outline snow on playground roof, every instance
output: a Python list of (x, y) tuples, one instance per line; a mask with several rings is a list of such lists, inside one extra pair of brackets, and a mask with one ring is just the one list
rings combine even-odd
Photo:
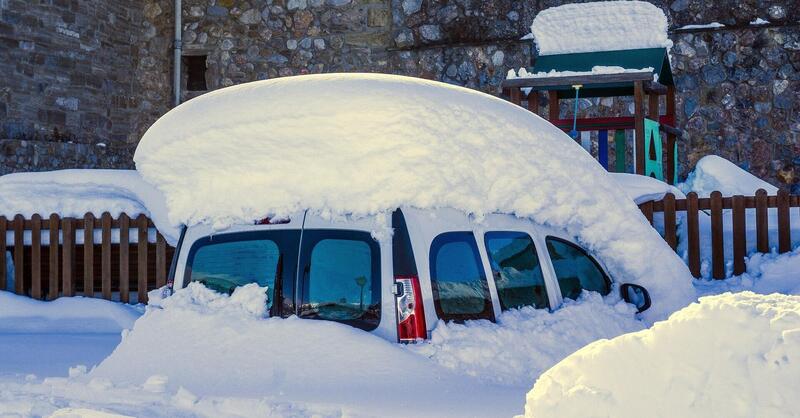
[(652, 4), (641, 1), (606, 1), (598, 2), (568, 4), (543, 10), (534, 19), (531, 28), (540, 56), (550, 55), (602, 51), (607, 51), (652, 48), (668, 48), (673, 46), (667, 35), (668, 24), (667, 19), (662, 10)]
[(166, 209), (163, 195), (148, 183), (144, 181), (135, 170), (105, 170), (74, 169), (46, 172), (15, 173), (0, 177), (0, 216), (6, 216), (9, 220), (19, 213), (29, 219), (35, 212), (45, 218), (54, 213), (62, 217), (71, 217), (82, 218), (86, 213), (91, 212), (98, 217), (105, 211), (116, 217), (124, 212), (133, 218), (141, 213), (151, 217), (167, 240), (173, 243), (177, 240), (178, 231), (171, 227), (166, 218)]
[(378, 214), (404, 205), (420, 208), (450, 207), (480, 216), (492, 212), (512, 213), (565, 229), (604, 259), (615, 280), (641, 282), (654, 294), (654, 308), (648, 313), (652, 318), (661, 317), (691, 300), (691, 277), (685, 265), (650, 226), (634, 204), (595, 160), (558, 128), (522, 108), (495, 97), (464, 88), (421, 79), (377, 74), (329, 74), (283, 78), (244, 84), (212, 92), (186, 102), (159, 119), (142, 138), (134, 158), (141, 175), (165, 194), (171, 222), (187, 224), (210, 223), (221, 229), (235, 223), (250, 223), (263, 217), (285, 215), (308, 208), (329, 216)]

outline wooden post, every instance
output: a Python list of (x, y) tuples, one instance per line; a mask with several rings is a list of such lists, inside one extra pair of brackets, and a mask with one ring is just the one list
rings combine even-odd
[(94, 297), (94, 244), (94, 222), (95, 218), (92, 213), (86, 213), (84, 217), (83, 234), (83, 250), (84, 260), (83, 267), (84, 271), (83, 284), (84, 287), (83, 292), (84, 296), (89, 297)]
[(167, 268), (166, 259), (166, 242), (163, 236), (159, 233), (157, 233), (156, 250), (156, 287), (159, 288), (166, 285)]
[(757, 247), (757, 251), (761, 253), (770, 253), (769, 244), (768, 216), (767, 215), (768, 199), (767, 192), (763, 189), (757, 190), (755, 195), (756, 211), (756, 225)]
[(548, 107), (549, 119), (551, 122), (559, 119), (560, 112), (558, 95), (558, 91), (554, 90), (550, 90), (548, 93), (548, 97), (549, 101)]
[(528, 110), (535, 114), (539, 115), (539, 91), (533, 90), (528, 94), (527, 104)]
[(713, 191), (710, 196), (711, 218), (712, 262), (712, 274), (715, 279), (725, 279), (724, 246), (722, 210), (722, 194), (718, 191)]
[(102, 230), (101, 241), (101, 281), (102, 297), (107, 300), (111, 300), (112, 296), (111, 287), (111, 235), (112, 219), (110, 213), (104, 212), (101, 216), (101, 226)]
[(521, 92), (520, 88), (514, 87), (510, 89), (510, 101), (514, 104), (520, 106), (521, 104)]
[(635, 127), (635, 172), (640, 175), (644, 175), (645, 164), (644, 129), (644, 93), (642, 81), (634, 81)]
[(14, 290), (16, 294), (23, 295), (25, 290), (24, 283), (24, 217), (18, 213), (14, 218), (14, 268), (15, 288)]
[(148, 232), (148, 219), (141, 213), (137, 218), (138, 235), (137, 250), (137, 258), (138, 262), (137, 269), (137, 303), (147, 303), (147, 268)]
[(746, 234), (745, 201), (744, 196), (737, 195), (732, 197), (732, 221), (733, 233), (732, 237), (733, 251), (733, 275), (742, 275), (746, 270), (745, 262), (746, 252)]
[(5, 216), (0, 216), (0, 291), (7, 290), (7, 274), (6, 276), (7, 268), (6, 254), (7, 240), (7, 220)]
[(784, 190), (779, 190), (777, 196), (777, 201), (778, 243), (778, 250), (781, 254), (791, 251), (791, 240), (790, 217), (790, 195)]
[(699, 230), (698, 203), (697, 194), (694, 192), (690, 192), (687, 196), (687, 218), (688, 262), (690, 271), (695, 278), (699, 278), (700, 277)]
[(119, 218), (119, 231), (120, 239), (119, 243), (120, 249), (119, 259), (120, 297), (120, 301), (123, 303), (129, 303), (130, 280), (129, 269), (129, 232), (130, 218), (124, 213), (122, 213)]
[[(666, 169), (667, 183), (671, 185), (675, 183), (676, 172), (677, 168), (675, 164), (675, 160), (676, 156), (675, 152), (676, 136), (671, 133), (667, 133), (666, 153)], [(675, 86), (667, 86), (666, 105), (666, 116), (672, 120), (677, 124), (675, 108)]]
[(652, 226), (653, 222), (653, 201), (649, 201), (640, 205), (641, 210), (648, 221)]
[(663, 200), (664, 211), (663, 209), (665, 235), (664, 236), (665, 240), (674, 251), (677, 247), (676, 220), (676, 213), (675, 196), (671, 193), (667, 193)]
[(40, 214), (33, 214), (31, 218), (31, 287), (30, 294), (33, 299), (42, 299), (41, 257), (41, 232), (42, 220)]
[(64, 296), (74, 296), (74, 265), (75, 243), (75, 236), (74, 219), (67, 217), (62, 220), (63, 228), (62, 275), (62, 291)]
[(59, 237), (59, 223), (60, 219), (57, 214), (51, 214), (49, 218), (49, 249), (49, 267), (48, 286), (47, 299), (52, 300), (58, 298), (59, 292), (59, 250), (60, 246)]

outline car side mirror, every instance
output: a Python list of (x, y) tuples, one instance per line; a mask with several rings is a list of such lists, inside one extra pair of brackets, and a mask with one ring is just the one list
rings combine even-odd
[(651, 305), (651, 299), (648, 291), (642, 286), (630, 283), (625, 283), (620, 286), (620, 290), (622, 299), (629, 303), (633, 304), (637, 309), (637, 313), (640, 313), (648, 309)]

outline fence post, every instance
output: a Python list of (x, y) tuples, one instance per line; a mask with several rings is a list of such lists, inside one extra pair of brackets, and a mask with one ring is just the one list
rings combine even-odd
[(725, 279), (724, 246), (722, 210), (722, 196), (719, 191), (715, 191), (710, 194), (712, 246), (712, 274), (715, 279)]
[(130, 286), (129, 277), (129, 231), (130, 219), (127, 214), (123, 213), (119, 215), (120, 256), (119, 260), (120, 294), (120, 301), (124, 303), (129, 303), (129, 292)]
[(790, 195), (784, 190), (779, 190), (777, 196), (778, 233), (779, 253), (785, 253), (791, 251), (791, 240), (790, 217)]
[(17, 214), (14, 218), (14, 266), (15, 288), (15, 293), (19, 295), (23, 295), (25, 290), (24, 283), (24, 218), (21, 214)]
[(59, 262), (58, 264), (60, 243), (59, 240), (59, 216), (56, 214), (51, 214), (49, 218), (48, 230), (49, 234), (49, 267), (48, 286), (47, 299), (52, 300), (57, 298), (59, 293)]
[(742, 275), (746, 270), (745, 260), (747, 244), (746, 229), (745, 204), (745, 198), (741, 195), (732, 196), (732, 221), (733, 233), (732, 237), (733, 251), (733, 275)]
[(109, 212), (104, 212), (101, 216), (101, 226), (102, 230), (101, 237), (101, 281), (102, 297), (107, 300), (111, 300), (112, 296), (111, 289), (111, 235), (112, 219)]
[(147, 262), (148, 240), (148, 219), (141, 213), (137, 218), (138, 235), (137, 250), (137, 257), (138, 261), (137, 270), (137, 303), (147, 303)]
[(62, 220), (63, 230), (62, 272), (62, 291), (64, 296), (74, 296), (74, 287), (73, 283), (74, 279), (74, 265), (75, 243), (75, 237), (74, 218), (67, 217)]
[(664, 237), (669, 246), (675, 251), (677, 247), (677, 241), (676, 230), (677, 226), (676, 217), (676, 211), (675, 196), (671, 193), (667, 193), (663, 200), (663, 213), (665, 234)]
[(650, 201), (640, 204), (640, 208), (646, 218), (651, 225), (652, 227), (653, 223), (653, 205), (654, 207), (653, 201)]
[(757, 190), (755, 195), (756, 211), (756, 224), (757, 246), (757, 251), (761, 253), (769, 253), (769, 242), (768, 219), (767, 213), (768, 201), (767, 192), (763, 189)]
[(700, 273), (699, 225), (698, 210), (698, 200), (696, 192), (690, 192), (687, 196), (687, 218), (688, 262), (690, 271), (695, 278), (700, 278)]
[(7, 264), (6, 260), (7, 234), (7, 221), (5, 216), (0, 216), (0, 291), (7, 290)]
[(33, 214), (31, 218), (31, 287), (30, 294), (33, 299), (42, 299), (41, 265), (41, 232), (42, 220), (40, 214)]
[(95, 216), (91, 213), (86, 213), (84, 217), (83, 236), (84, 274), (83, 282), (84, 286), (83, 294), (87, 297), (94, 297), (94, 245), (94, 222)]
[(163, 236), (159, 233), (157, 233), (156, 252), (156, 287), (160, 288), (166, 285), (167, 268), (166, 259), (166, 242)]

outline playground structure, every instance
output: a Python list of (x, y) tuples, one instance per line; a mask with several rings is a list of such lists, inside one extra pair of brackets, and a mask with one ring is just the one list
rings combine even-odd
[[(636, 174), (651, 176), (671, 184), (677, 183), (677, 140), (683, 132), (675, 128), (675, 89), (669, 60), (666, 48), (645, 48), (638, 49), (561, 54), (540, 56), (536, 59), (532, 76), (506, 79), (502, 85), (504, 96), (513, 103), (523, 106), (523, 102), (530, 111), (540, 115), (581, 142), (586, 150), (591, 152), (590, 131), (597, 131), (598, 145), (597, 160), (609, 170), (609, 131), (613, 131), (615, 157), (614, 172), (627, 172), (627, 144), (625, 130), (634, 131), (633, 170)], [(634, 111), (633, 116), (579, 118), (577, 99), (572, 118), (561, 119), (559, 101), (565, 99), (618, 97), (633, 95)], [(548, 98), (548, 115), (540, 114), (540, 97), (545, 94)], [(664, 99), (664, 115), (660, 111), (662, 95)]]

